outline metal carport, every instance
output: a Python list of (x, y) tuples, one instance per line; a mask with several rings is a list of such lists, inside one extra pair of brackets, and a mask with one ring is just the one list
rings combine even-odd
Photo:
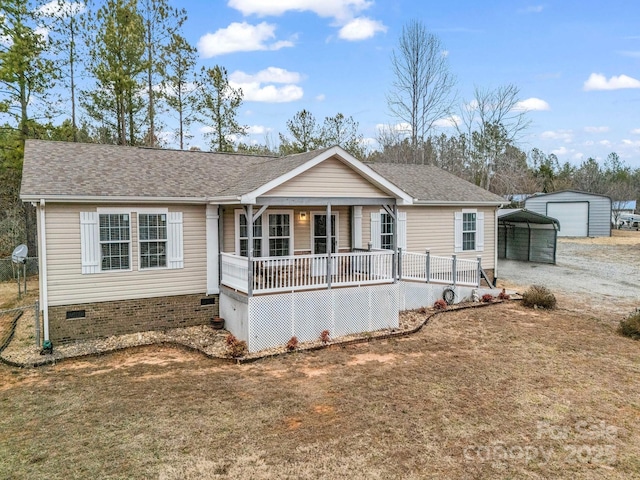
[(560, 229), (559, 221), (554, 218), (524, 209), (506, 209), (498, 211), (498, 258), (512, 260), (526, 261), (555, 264), (556, 260), (557, 234)]

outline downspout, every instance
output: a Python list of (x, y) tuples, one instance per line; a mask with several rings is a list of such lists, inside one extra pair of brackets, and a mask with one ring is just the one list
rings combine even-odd
[(39, 209), (40, 214), (41, 232), (40, 243), (41, 251), (39, 252), (40, 256), (40, 274), (42, 278), (42, 288), (41, 297), (42, 303), (41, 307), (43, 311), (43, 326), (44, 342), (50, 342), (49, 329), (48, 302), (47, 268), (47, 251), (45, 218), (45, 200), (41, 198)]
[[(498, 276), (498, 248), (497, 244), (498, 240), (498, 212), (502, 205), (496, 207), (494, 217), (494, 246), (493, 244), (494, 252), (494, 273), (493, 284), (494, 288), (497, 284)], [(506, 243), (505, 241), (505, 259), (506, 257)]]

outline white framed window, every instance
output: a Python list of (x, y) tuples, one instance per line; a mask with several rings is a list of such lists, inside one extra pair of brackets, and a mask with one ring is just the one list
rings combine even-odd
[(284, 212), (267, 212), (268, 222), (268, 256), (287, 256), (291, 255), (293, 251), (292, 244), (292, 214)]
[(455, 252), (478, 251), (483, 251), (484, 225), (484, 212), (479, 212), (475, 209), (463, 209), (462, 211), (456, 212), (454, 216), (455, 230), (455, 240), (454, 242)]
[[(320, 212), (311, 212), (311, 252), (314, 254), (327, 254), (327, 230), (326, 213)], [(339, 221), (339, 214), (337, 212), (331, 214), (331, 235), (332, 253), (338, 252), (339, 247), (338, 243)]]
[[(393, 228), (394, 224), (392, 216), (385, 210), (381, 208), (380, 212), (371, 212), (371, 241), (373, 249), (382, 249), (393, 250), (393, 239), (394, 235)], [(406, 249), (407, 241), (406, 229), (407, 219), (406, 212), (397, 211), (397, 224), (398, 230), (396, 239), (398, 248)]]
[[(286, 256), (293, 255), (293, 210), (267, 210), (254, 221), (253, 228), (254, 241), (253, 254), (254, 257), (263, 256)], [(236, 255), (247, 256), (248, 234), (248, 223), (244, 211), (238, 208), (235, 212), (235, 237), (236, 241), (235, 249)]]
[(133, 214), (137, 212), (138, 270), (161, 268), (175, 269), (184, 268), (183, 221), (183, 212), (168, 212), (168, 208), (145, 208), (125, 207), (103, 208), (98, 207), (96, 211), (80, 212), (81, 274), (88, 274), (117, 271), (133, 271), (136, 258), (132, 259), (132, 244), (133, 238), (131, 220)]
[(462, 251), (476, 250), (476, 230), (477, 224), (476, 220), (477, 212), (463, 212), (463, 228), (462, 230), (463, 240)]
[(138, 213), (138, 232), (140, 269), (167, 268), (167, 246), (168, 240), (167, 217), (167, 213)]
[(393, 226), (393, 219), (391, 215), (385, 212), (380, 214), (380, 218), (381, 242), (380, 249), (393, 250), (393, 239), (394, 235)]
[(100, 271), (131, 270), (131, 236), (130, 215), (127, 213), (112, 213), (110, 214), (99, 214), (98, 219), (100, 254)]
[[(236, 253), (241, 256), (248, 256), (248, 223), (245, 213), (241, 210), (236, 210)], [(253, 229), (253, 256), (256, 257), (262, 256), (262, 215), (254, 220)]]

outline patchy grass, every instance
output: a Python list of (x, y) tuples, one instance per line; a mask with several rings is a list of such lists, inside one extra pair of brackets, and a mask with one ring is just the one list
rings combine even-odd
[(270, 359), (241, 366), (225, 364), (169, 347), (146, 347), (89, 359), (67, 361), (54, 366), (24, 370), (0, 366), (0, 477), (20, 479), (125, 478), (191, 479), (406, 478), (592, 478), (627, 479), (640, 472), (640, 420), (639, 343), (619, 336), (609, 323), (564, 310), (529, 310), (513, 302), (488, 307), (442, 314), (417, 335)]

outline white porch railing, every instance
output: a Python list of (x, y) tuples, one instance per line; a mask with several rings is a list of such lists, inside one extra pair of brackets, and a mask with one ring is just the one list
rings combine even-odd
[[(336, 253), (331, 256), (331, 276), (327, 276), (327, 255), (301, 255), (282, 257), (259, 257), (251, 259), (252, 269), (252, 293), (257, 294), (328, 288), (330, 286), (352, 286), (393, 283), (393, 254), (390, 250), (384, 252), (366, 252)], [(222, 284), (245, 293), (249, 292), (249, 268), (247, 258), (225, 253), (221, 253)]]
[(405, 280), (465, 285), (466, 286), (478, 286), (480, 283), (479, 271), (480, 267), (480, 260), (459, 259), (455, 254), (451, 257), (445, 257), (432, 255), (428, 252), (424, 254), (409, 252), (401, 252), (402, 263), (401, 264), (401, 278)]
[[(250, 275), (248, 258), (221, 252), (221, 283), (243, 293), (262, 294), (348, 286), (357, 286), (390, 283), (394, 282), (393, 269), (393, 252), (386, 250), (381, 251), (362, 251), (346, 253), (336, 253), (331, 256), (330, 273), (328, 276), (328, 255), (300, 255), (281, 257), (259, 257), (251, 259), (251, 277)], [(475, 286), (479, 285), (479, 260), (458, 259), (455, 255), (451, 257), (445, 257), (400, 251), (401, 263), (398, 277), (404, 280)]]

